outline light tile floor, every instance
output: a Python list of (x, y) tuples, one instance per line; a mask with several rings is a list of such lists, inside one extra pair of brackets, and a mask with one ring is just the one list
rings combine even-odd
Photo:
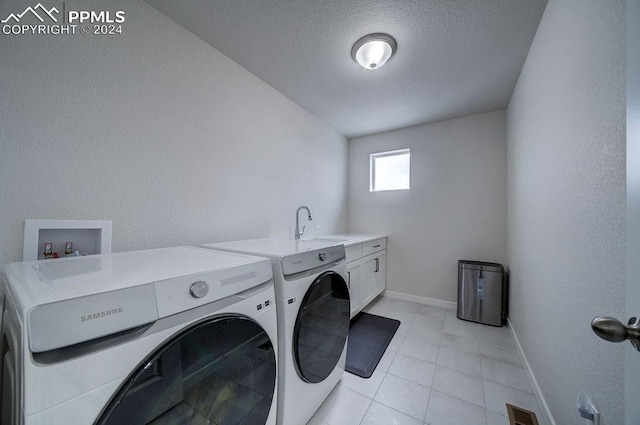
[(347, 372), (307, 425), (446, 425), (472, 424), (477, 425), (507, 425), (508, 421), (505, 403), (510, 403), (535, 412), (541, 425), (544, 421), (526, 372), (523, 367), (509, 330), (506, 326), (499, 328), (458, 320), (455, 311), (381, 296), (366, 308), (367, 312), (400, 320), (401, 325), (371, 378), (363, 379)]

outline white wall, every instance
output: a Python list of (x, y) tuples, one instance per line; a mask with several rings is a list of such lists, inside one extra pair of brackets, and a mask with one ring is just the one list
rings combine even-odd
[[(626, 23), (626, 65), (626, 96), (627, 111), (626, 126), (627, 193), (627, 215), (626, 274), (625, 314), (621, 319), (636, 317), (640, 314), (640, 286), (637, 281), (640, 274), (640, 209), (640, 44), (636, 41), (640, 39), (640, 0), (627, 0)], [(625, 344), (625, 424), (631, 424), (638, 421), (640, 417), (640, 405), (637, 401), (640, 393), (640, 355), (630, 344)]]
[(624, 0), (560, 0), (549, 2), (507, 111), (508, 167), (508, 243), (511, 280), (510, 319), (556, 424), (585, 424), (576, 412), (576, 393), (585, 390), (600, 403), (604, 425), (624, 423), (622, 346), (599, 340), (590, 329), (590, 320), (599, 315), (622, 317), (624, 300), (625, 250), (625, 42)]
[[(487, 113), (423, 125), (349, 140), (348, 230), (352, 232), (388, 234), (387, 289), (415, 296), (455, 302), (457, 294), (457, 263), (458, 259), (477, 260), (504, 263), (506, 259), (506, 153), (505, 110)], [(407, 191), (369, 192), (369, 154), (401, 148), (411, 148), (411, 189)]]
[[(21, 260), (23, 219), (113, 219), (113, 251), (117, 251), (265, 236), (293, 237), (294, 213), (298, 205), (308, 204), (316, 220), (322, 222), (322, 234), (345, 229), (347, 146), (346, 139), (226, 57), (142, 1), (108, 2), (108, 9), (126, 11), (122, 35), (17, 36), (3, 34), (0, 39), (0, 255), (0, 264)], [(1, 2), (0, 16), (22, 11), (31, 2)], [(67, 9), (86, 9), (87, 2), (66, 1)], [(313, 224), (307, 227), (310, 235), (314, 233)]]

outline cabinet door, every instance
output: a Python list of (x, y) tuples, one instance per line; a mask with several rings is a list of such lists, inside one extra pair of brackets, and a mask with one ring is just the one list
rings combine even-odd
[(386, 250), (384, 250), (370, 255), (362, 259), (362, 265), (361, 284), (360, 288), (361, 294), (361, 308), (363, 308), (385, 289), (386, 285)]
[(375, 298), (376, 276), (376, 265), (380, 260), (376, 261), (377, 255), (373, 254), (362, 259), (362, 265), (360, 285), (361, 307), (362, 309), (371, 302)]
[(356, 260), (358, 261), (353, 261), (347, 264), (347, 272), (348, 276), (347, 283), (349, 290), (351, 304), (350, 311), (350, 318), (353, 318), (361, 309), (360, 281), (361, 279), (360, 272), (361, 274), (361, 264), (360, 260)]
[(375, 254), (375, 258), (377, 259), (377, 264), (374, 259), (375, 292), (375, 296), (377, 296), (385, 290), (386, 286), (386, 249)]

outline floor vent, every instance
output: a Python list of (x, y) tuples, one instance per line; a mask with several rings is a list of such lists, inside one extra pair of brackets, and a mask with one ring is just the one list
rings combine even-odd
[(534, 412), (518, 407), (511, 405), (507, 403), (506, 405), (509, 419), (509, 425), (539, 425), (536, 416)]

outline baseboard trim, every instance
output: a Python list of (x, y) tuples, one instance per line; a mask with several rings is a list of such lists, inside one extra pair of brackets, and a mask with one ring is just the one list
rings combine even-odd
[(443, 308), (452, 309), (457, 309), (457, 303), (436, 299), (413, 295), (392, 291), (386, 290), (382, 294), (389, 297), (407, 301), (411, 301)]
[(546, 423), (550, 425), (556, 425), (545, 398), (532, 370), (520, 343), (515, 330), (509, 318), (507, 318), (508, 326), (511, 333), (522, 362), (529, 378), (533, 386), (534, 394), (537, 400), (543, 416)]

